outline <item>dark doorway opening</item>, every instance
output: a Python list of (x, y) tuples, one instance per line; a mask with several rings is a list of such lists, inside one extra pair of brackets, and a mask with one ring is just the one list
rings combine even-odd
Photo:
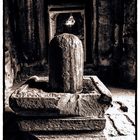
[[(91, 64), (93, 63), (93, 59), (92, 55), (93, 51), (93, 33), (91, 29), (93, 25), (92, 20), (93, 17), (91, 16), (93, 15), (92, 10), (92, 6), (90, 6), (90, 1), (63, 1), (63, 0), (58, 2), (58, 3), (55, 1), (50, 0), (52, 1), (45, 2), (45, 15), (45, 24), (46, 32), (47, 50), (47, 57), (48, 55), (48, 49), (50, 40), (55, 36), (55, 35), (60, 34), (65, 32), (74, 34), (78, 36), (82, 42), (83, 43), (84, 51), (84, 58), (85, 64)], [(72, 24), (74, 25), (70, 25), (70, 23)]]

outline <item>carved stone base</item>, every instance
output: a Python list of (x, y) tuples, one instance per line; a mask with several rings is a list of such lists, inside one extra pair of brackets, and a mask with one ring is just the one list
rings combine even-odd
[(96, 132), (92, 133), (94, 132), (90, 133), (91, 132), (86, 133), (82, 133), (78, 134), (79, 133), (75, 134), (61, 134), (57, 135), (59, 134), (55, 135), (34, 135), (36, 139), (37, 138), (39, 140), (107, 140), (103, 132), (101, 130), (100, 132)]
[(34, 76), (27, 81), (18, 89), (12, 94), (10, 98), (9, 103), (11, 107), (17, 115), (17, 123), (20, 130), (24, 132), (46, 132), (44, 133), (53, 132), (66, 132), (64, 131), (72, 132), (87, 131), (91, 132), (102, 131), (105, 127), (105, 123), (106, 121), (104, 117), (105, 112), (109, 107), (111, 103), (112, 99), (110, 91), (106, 88), (102, 82), (95, 76), (84, 76), (83, 81), (83, 91), (80, 93), (59, 93), (53, 92), (50, 88), (48, 84), (47, 77), (40, 77)]
[(65, 131), (63, 132), (71, 131), (99, 131), (104, 129), (105, 127), (105, 118), (99, 118), (83, 117), (79, 117), (61, 118), (50, 118), (48, 119), (44, 117), (42, 118), (30, 118), (32, 119), (21, 117), (23, 118), (21, 118), (17, 120), (18, 124), (20, 130), (24, 131), (33, 132), (39, 132), (60, 131)]
[[(92, 117), (99, 118), (104, 117), (104, 114), (110, 105), (112, 99), (111, 97), (111, 93), (96, 76), (84, 76), (83, 81), (84, 86), (83, 87), (83, 92), (78, 94), (68, 93), (61, 93), (51, 92), (49, 88), (46, 88), (50, 86), (48, 86), (46, 81), (41, 81), (41, 79), (37, 79), (37, 77), (33, 83), (33, 79), (29, 79), (29, 81), (28, 81), (12, 94), (10, 98), (10, 105), (13, 110), (18, 114), (24, 116), (55, 116), (59, 117), (64, 116), (77, 116)], [(44, 88), (43, 86), (44, 83)]]

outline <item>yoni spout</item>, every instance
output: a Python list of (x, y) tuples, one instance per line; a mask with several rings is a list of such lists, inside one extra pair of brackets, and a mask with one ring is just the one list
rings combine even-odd
[(58, 35), (51, 40), (49, 50), (49, 82), (51, 87), (54, 91), (61, 92), (67, 92), (74, 93), (81, 92), (83, 88), (83, 67), (84, 63), (83, 46), (81, 40), (76, 36), (72, 34), (64, 33), (60, 35)]

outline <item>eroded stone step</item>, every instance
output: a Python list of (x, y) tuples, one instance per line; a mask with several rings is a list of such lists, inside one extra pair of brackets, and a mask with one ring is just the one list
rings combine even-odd
[(25, 131), (37, 132), (56, 131), (89, 131), (99, 131), (104, 129), (105, 127), (105, 122), (106, 122), (105, 118), (98, 118), (84, 117), (80, 117), (62, 118), (49, 119), (41, 118), (37, 119), (33, 118), (31, 119), (22, 117), (17, 120), (17, 124), (18, 124), (20, 130)]

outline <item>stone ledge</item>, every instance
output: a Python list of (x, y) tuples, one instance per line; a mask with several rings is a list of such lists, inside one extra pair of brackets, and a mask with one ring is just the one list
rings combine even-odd
[(18, 124), (20, 130), (25, 131), (38, 132), (55, 131), (88, 131), (99, 131), (104, 129), (105, 127), (105, 122), (106, 122), (105, 118), (100, 118), (82, 117), (73, 117), (69, 118), (63, 118), (49, 119), (45, 118), (35, 119), (29, 119), (21, 118), (17, 120)]
[(92, 132), (82, 133), (84, 132), (80, 133), (75, 132), (77, 133), (75, 134), (70, 133), (72, 134), (60, 134), (62, 133), (58, 134), (44, 135), (32, 134), (39, 140), (106, 140), (105, 136), (103, 131), (97, 131)]

